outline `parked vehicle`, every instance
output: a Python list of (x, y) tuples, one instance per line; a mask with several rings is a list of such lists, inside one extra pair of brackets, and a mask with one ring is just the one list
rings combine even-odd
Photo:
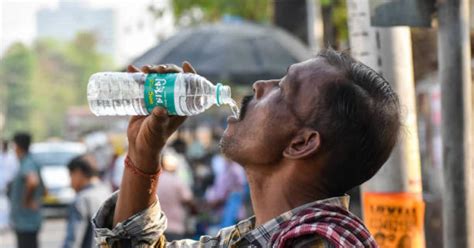
[(67, 165), (70, 160), (75, 157), (86, 152), (86, 147), (83, 143), (69, 142), (45, 142), (32, 144), (31, 151), (34, 160), (41, 165), (41, 177), (45, 185), (47, 192), (43, 199), (43, 206), (46, 208), (53, 208), (58, 209), (53, 211), (45, 211), (46, 215), (61, 215), (65, 213), (61, 209), (65, 210), (68, 205), (73, 201), (75, 194), (74, 190), (70, 186), (70, 177)]

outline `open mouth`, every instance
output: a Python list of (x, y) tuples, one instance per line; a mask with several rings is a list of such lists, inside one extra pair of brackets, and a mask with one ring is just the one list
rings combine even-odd
[(227, 123), (229, 124), (236, 123), (243, 120), (245, 117), (247, 110), (248, 105), (253, 98), (254, 98), (253, 95), (247, 95), (249, 96), (244, 96), (241, 102), (240, 114), (238, 118), (232, 115), (227, 118)]
[(253, 95), (248, 95), (244, 97), (243, 98), (241, 102), (241, 108), (240, 112), (239, 121), (240, 121), (244, 119), (247, 111), (248, 105), (250, 102), (254, 97)]

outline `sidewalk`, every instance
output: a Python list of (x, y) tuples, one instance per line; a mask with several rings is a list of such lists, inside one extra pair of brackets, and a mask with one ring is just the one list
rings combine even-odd
[[(65, 236), (66, 230), (66, 220), (62, 218), (55, 218), (53, 219), (46, 219), (44, 220), (42, 229), (40, 233), (40, 248), (57, 248), (61, 247), (63, 241)], [(0, 232), (0, 248), (15, 248), (16, 242), (14, 233), (10, 230)]]

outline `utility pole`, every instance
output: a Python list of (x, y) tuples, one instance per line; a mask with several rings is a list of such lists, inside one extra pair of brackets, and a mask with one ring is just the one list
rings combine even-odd
[(407, 192), (416, 194), (421, 197), (422, 192), (421, 169), (418, 138), (416, 110), (415, 93), (412, 57), (411, 36), (409, 27), (393, 27), (389, 28), (377, 28), (377, 36), (379, 40), (379, 57), (381, 73), (386, 80), (391, 83), (393, 89), (398, 93), (401, 109), (402, 127), (399, 141), (389, 159), (379, 172), (365, 185), (364, 190), (371, 192)]
[(444, 184), (443, 205), (443, 218), (444, 232), (443, 236), (446, 247), (452, 247), (461, 248), (474, 247), (474, 206), (473, 185), (472, 132), (472, 103), (469, 23), (469, 0), (444, 0), (438, 2), (438, 17), (439, 21), (438, 40), (439, 74), (441, 85), (442, 127)]
[(274, 24), (292, 34), (310, 48), (311, 52), (315, 54), (320, 50), (323, 43), (324, 29), (322, 17), (321, 6), (318, 0), (279, 0), (273, 2), (274, 12)]
[[(411, 36), (409, 27), (404, 26), (398, 27), (376, 28), (371, 25), (369, 0), (347, 0), (351, 53), (354, 57), (380, 73), (390, 83), (399, 96), (400, 101), (402, 122), (403, 126), (400, 139), (389, 159), (377, 174), (362, 186), (363, 210), (364, 221), (381, 247), (394, 247), (408, 241), (412, 247), (425, 247), (423, 222), (424, 208), (422, 197), (422, 188), (420, 158), (419, 154), (415, 97), (412, 55)], [(397, 231), (386, 227), (395, 226), (402, 222), (406, 224)], [(406, 231), (400, 231), (403, 227)]]
[(273, 2), (274, 10), (274, 23), (275, 25), (284, 29), (290, 33), (296, 36), (302, 42), (307, 45), (309, 44), (308, 39), (308, 21), (307, 0), (279, 0)]
[(306, 0), (307, 11), (308, 45), (311, 51), (311, 52), (315, 53), (321, 49), (323, 44), (324, 27), (323, 25), (321, 7), (319, 0)]

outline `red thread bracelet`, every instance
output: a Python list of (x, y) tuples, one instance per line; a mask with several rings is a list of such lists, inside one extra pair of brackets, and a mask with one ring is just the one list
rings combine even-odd
[(156, 186), (156, 183), (159, 176), (161, 172), (161, 170), (159, 170), (155, 173), (151, 174), (145, 172), (135, 166), (128, 155), (127, 155), (125, 159), (125, 167), (129, 169), (135, 174), (145, 178), (149, 180), (151, 184), (151, 187), (148, 192), (151, 194), (153, 193)]

